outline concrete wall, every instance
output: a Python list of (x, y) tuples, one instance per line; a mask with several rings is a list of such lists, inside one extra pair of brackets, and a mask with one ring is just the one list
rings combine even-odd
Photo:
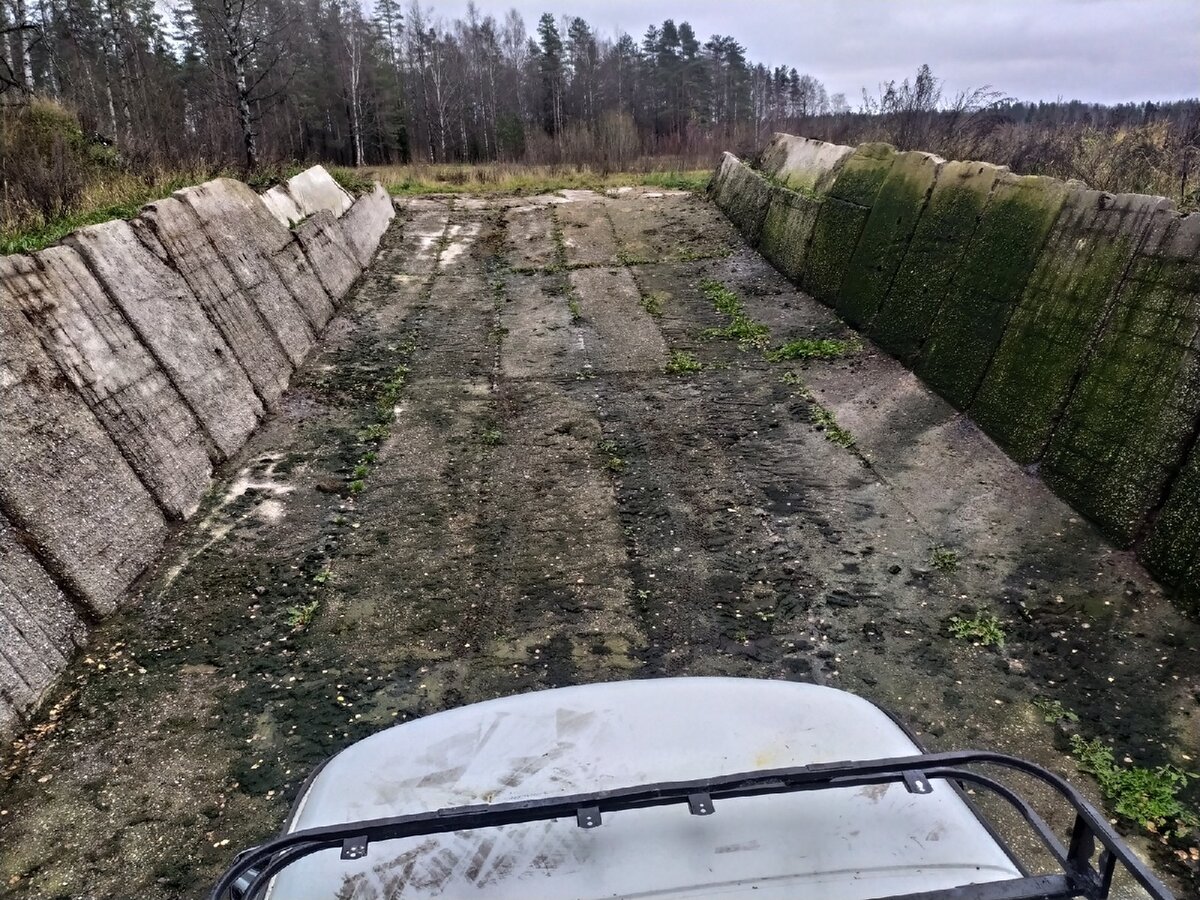
[(1021, 176), (982, 162), (952, 162), (875, 143), (848, 148), (777, 134), (760, 157), (761, 172), (726, 153), (709, 191), (743, 233), (782, 273), (903, 361), (951, 403), (970, 414), (1015, 460), (1038, 467), (1048, 484), (1122, 546), (1135, 548), (1143, 562), (1187, 605), (1200, 603), (1200, 213), (1182, 217), (1165, 198), (1109, 194), (1045, 177)]
[(0, 257), (0, 602), (0, 737), (9, 734), (34, 710), (96, 622), (116, 609), (135, 581), (156, 558), (173, 523), (196, 513), (217, 464), (237, 452), (279, 395), (356, 278), (369, 263), (395, 211), (382, 187), (356, 201), (318, 166), (261, 198), (242, 183), (220, 178), (147, 206), (137, 218), (88, 227), (36, 254)]

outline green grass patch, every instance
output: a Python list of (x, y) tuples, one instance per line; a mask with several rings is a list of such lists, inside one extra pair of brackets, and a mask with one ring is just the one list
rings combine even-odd
[(327, 168), (331, 176), (348, 192), (355, 196), (371, 193), (374, 189), (375, 181), (366, 170), (340, 166), (332, 166)]
[(1049, 724), (1064, 720), (1074, 723), (1079, 722), (1079, 716), (1067, 707), (1059, 700), (1046, 697), (1039, 697), (1032, 700), (1033, 705), (1042, 715), (1044, 721)]
[(673, 350), (665, 367), (666, 374), (682, 375), (693, 374), (701, 371), (703, 367), (699, 360), (692, 353), (685, 351)]
[(956, 571), (960, 564), (960, 558), (958, 552), (940, 545), (932, 548), (930, 552), (930, 563), (933, 568), (946, 574)]
[(503, 432), (498, 428), (494, 427), (490, 427), (484, 429), (480, 434), (480, 442), (486, 446), (497, 446), (503, 443)]
[(578, 299), (572, 295), (567, 301), (567, 306), (571, 317), (571, 321), (576, 324), (580, 323), (583, 319), (583, 314)]
[(729, 324), (723, 327), (706, 329), (701, 336), (707, 339), (717, 338), (731, 340), (736, 340), (740, 349), (764, 349), (770, 341), (769, 330), (766, 326), (751, 319), (745, 312), (742, 302), (736, 293), (720, 283), (706, 278), (701, 284), (701, 290), (705, 297), (712, 302), (718, 311), (729, 317)]
[(1002, 623), (992, 612), (981, 610), (971, 617), (952, 616), (949, 621), (949, 630), (952, 636), (958, 639), (968, 641), (977, 646), (1002, 648), (1005, 644), (1006, 636)]
[(810, 412), (810, 420), (817, 429), (823, 432), (825, 438), (831, 442), (848, 449), (854, 446), (856, 441), (850, 432), (838, 424), (833, 414), (815, 402)]
[(605, 468), (615, 473), (624, 471), (626, 464), (620, 445), (614, 441), (606, 439), (598, 442), (597, 448), (604, 460)]
[(290, 607), (286, 609), (286, 622), (289, 627), (296, 630), (302, 629), (311, 623), (319, 606), (319, 601), (315, 601)]
[(663, 313), (663, 306), (665, 301), (670, 298), (668, 293), (663, 291), (654, 291), (641, 297), (641, 305), (648, 314), (655, 318), (660, 318)]
[(787, 342), (775, 349), (767, 351), (764, 355), (769, 362), (780, 362), (793, 360), (836, 359), (862, 349), (862, 344), (856, 341), (844, 341), (832, 339), (798, 338)]
[(1181, 836), (1200, 824), (1197, 814), (1180, 799), (1180, 794), (1198, 776), (1171, 765), (1160, 766), (1153, 769), (1117, 763), (1112, 748), (1099, 739), (1087, 740), (1079, 735), (1072, 735), (1072, 751), (1080, 770), (1095, 777), (1106, 802), (1119, 816), (1154, 833), (1171, 831)]

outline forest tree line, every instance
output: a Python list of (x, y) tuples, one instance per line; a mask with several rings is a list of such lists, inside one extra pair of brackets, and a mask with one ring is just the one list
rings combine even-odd
[(761, 133), (770, 123), (848, 109), (844, 96), (829, 97), (819, 81), (794, 69), (751, 62), (737, 39), (725, 35), (699, 36), (687, 22), (663, 21), (640, 36), (602, 37), (584, 18), (543, 15), (531, 31), (515, 10), (498, 19), (470, 5), (463, 19), (441, 20), (415, 2), (403, 8), (398, 0), (376, 0), (370, 12), (356, 0), (180, 0), (169, 17), (151, 0), (3, 0), (0, 23), (5, 39), (0, 84), (7, 102), (34, 95), (59, 101), (78, 114), (85, 130), (134, 156), (166, 161), (201, 159), (244, 162), (249, 168), (264, 160), (316, 158), (346, 164), (504, 160), (555, 161), (594, 141), (619, 164), (633, 154), (686, 153), (746, 133)]
[(581, 157), (619, 167), (638, 155), (668, 154), (694, 157), (722, 147), (757, 147), (770, 132), (818, 119), (841, 122), (848, 133), (870, 116), (905, 120), (895, 141), (915, 146), (934, 118), (946, 118), (952, 131), (984, 115), (985, 122), (1114, 125), (1180, 117), (1179, 104), (1106, 107), (1083, 104), (1019, 104), (987, 89), (947, 98), (926, 66), (912, 82), (890, 83), (851, 101), (794, 67), (753, 62), (735, 36), (699, 36), (686, 20), (650, 25), (641, 36), (601, 34), (583, 18), (543, 14), (531, 31), (515, 10), (498, 19), (470, 5), (463, 19), (442, 20), (416, 2), (376, 0), (369, 10), (357, 0), (179, 0), (166, 15), (153, 0), (1, 0), (0, 92), (8, 104), (33, 95), (57, 100), (79, 116), (84, 131), (134, 157), (166, 162), (203, 160), (255, 164), (263, 160), (316, 159), (347, 164), (505, 160), (552, 162)]
[(751, 156), (776, 129), (849, 144), (872, 139), (961, 159), (985, 159), (1023, 172), (1080, 178), (1099, 188), (1167, 194), (1187, 209), (1198, 206), (1196, 170), (1200, 153), (1200, 100), (1108, 106), (1071, 101), (1022, 103), (988, 87), (948, 95), (929, 67), (848, 98), (795, 67), (753, 61), (734, 35), (698, 35), (687, 21), (668, 19), (635, 35), (604, 35), (582, 18), (544, 14), (530, 27), (515, 10), (496, 18), (470, 3), (463, 18), (442, 19), (418, 2), (346, 0), (174, 0), (166, 7), (153, 0), (0, 0), (0, 231), (106, 203), (90, 186), (115, 184), (115, 176), (167, 183), (219, 171), (315, 161), (345, 165), (506, 162), (586, 166), (603, 171), (670, 166), (709, 168), (723, 148)]

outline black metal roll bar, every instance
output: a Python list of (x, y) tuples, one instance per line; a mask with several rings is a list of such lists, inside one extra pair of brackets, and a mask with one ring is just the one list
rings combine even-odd
[[(1060, 868), (1059, 872), (913, 894), (893, 895), (891, 900), (1024, 900), (1070, 898), (1103, 900), (1109, 896), (1117, 863), (1155, 900), (1174, 900), (1170, 891), (1126, 845), (1102, 816), (1064, 779), (1029, 761), (991, 751), (956, 751), (877, 760), (826, 763), (721, 776), (707, 779), (649, 784), (606, 791), (499, 804), (467, 806), (307, 829), (288, 833), (240, 853), (209, 894), (210, 900), (258, 900), (274, 876), (293, 863), (319, 851), (340, 848), (342, 860), (366, 857), (371, 844), (390, 840), (572, 817), (580, 828), (599, 827), (605, 813), (687, 803), (692, 815), (713, 815), (718, 800), (902, 782), (910, 793), (930, 793), (932, 779), (975, 785), (1007, 801), (1028, 825)], [(1048, 785), (1074, 808), (1075, 820), (1067, 847), (1025, 799), (1003, 783), (961, 767), (985, 764), (1022, 772)]]

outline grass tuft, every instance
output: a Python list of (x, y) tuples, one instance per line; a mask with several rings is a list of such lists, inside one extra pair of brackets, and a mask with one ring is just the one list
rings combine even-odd
[(1116, 763), (1112, 748), (1099, 739), (1087, 740), (1078, 734), (1071, 737), (1072, 753), (1082, 771), (1095, 777), (1106, 801), (1118, 815), (1154, 833), (1170, 830), (1181, 836), (1200, 824), (1200, 818), (1180, 799), (1180, 795), (1197, 775), (1183, 771), (1172, 765), (1164, 765), (1153, 769)]
[(856, 341), (845, 341), (830, 339), (801, 338), (789, 341), (777, 348), (766, 352), (763, 356), (770, 362), (779, 362), (791, 360), (835, 359), (860, 350), (862, 345)]
[(940, 545), (932, 548), (930, 552), (930, 563), (934, 569), (947, 574), (956, 571), (960, 564), (960, 558), (958, 552)]
[(1006, 636), (1002, 623), (995, 615), (988, 611), (980, 610), (974, 616), (968, 617), (953, 616), (949, 621), (949, 629), (952, 636), (959, 639), (969, 641), (978, 646), (1002, 648), (1005, 644)]
[(745, 312), (743, 304), (737, 294), (718, 282), (706, 278), (701, 284), (701, 290), (705, 297), (711, 301), (717, 310), (730, 318), (729, 324), (723, 327), (706, 329), (701, 336), (705, 338), (716, 338), (736, 340), (740, 349), (764, 349), (770, 340), (769, 330), (766, 326), (751, 319)]
[(294, 630), (299, 630), (311, 623), (319, 606), (319, 601), (313, 601), (304, 604), (288, 607), (286, 611), (286, 624)]
[(1067, 707), (1059, 700), (1046, 697), (1037, 697), (1032, 702), (1034, 707), (1040, 711), (1046, 723), (1051, 724), (1063, 720), (1074, 723), (1079, 722), (1079, 716)]
[(815, 402), (810, 412), (810, 419), (815, 427), (823, 432), (826, 439), (840, 446), (848, 449), (854, 446), (856, 442), (852, 434), (847, 430), (838, 424), (833, 414)]
[(680, 375), (693, 374), (701, 371), (703, 366), (694, 355), (687, 351), (673, 350), (665, 368), (665, 373)]

